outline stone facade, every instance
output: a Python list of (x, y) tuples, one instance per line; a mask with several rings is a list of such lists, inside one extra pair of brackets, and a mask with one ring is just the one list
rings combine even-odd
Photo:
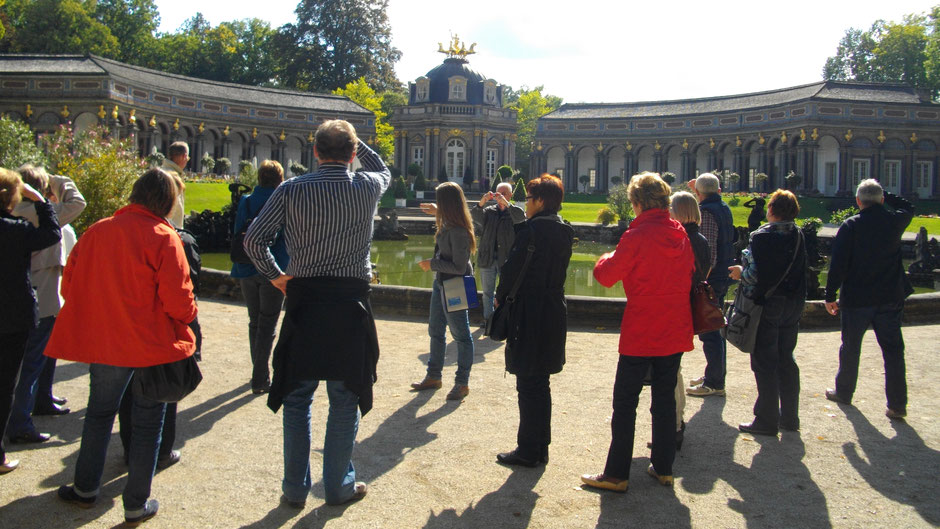
[(466, 58), (472, 52), (455, 39), (448, 50), (441, 49), (447, 56), (443, 63), (409, 84), (409, 101), (407, 106), (396, 108), (388, 120), (395, 129), (395, 164), (405, 174), (409, 165), (416, 162), (429, 180), (439, 180), (442, 170), (446, 172), (447, 179), (460, 183), (468, 173), (476, 180), (491, 179), (500, 165), (515, 165), (516, 112), (503, 108), (504, 86), (471, 69)]
[(351, 122), (363, 140), (373, 145), (375, 137), (374, 114), (345, 97), (224, 83), (170, 74), (126, 64), (92, 55), (0, 55), (0, 113), (27, 122), (38, 135), (49, 133), (62, 124), (70, 124), (78, 131), (105, 124), (115, 136), (134, 137), (141, 155), (147, 155), (155, 150), (165, 154), (170, 143), (183, 140), (190, 145), (191, 171), (207, 151), (213, 158), (227, 157), (233, 162), (229, 173), (237, 173), (239, 160), (278, 159), (290, 176), (289, 165), (293, 160), (309, 168), (316, 166), (312, 145), (313, 133), (322, 121), (339, 118)]
[[(578, 176), (589, 175), (591, 191), (607, 192), (615, 175), (622, 178), (641, 171), (672, 172), (681, 183), (703, 172), (717, 170), (723, 175), (723, 189), (766, 191), (785, 186), (784, 178), (791, 170), (802, 179), (797, 188), (804, 192), (831, 196), (853, 194), (856, 183), (865, 178), (876, 178), (893, 193), (924, 198), (940, 196), (937, 173), (940, 168), (940, 105), (905, 85), (827, 81), (760, 93), (699, 99), (636, 103), (566, 104), (539, 119), (531, 161), (531, 177), (546, 172), (561, 175), (568, 190), (579, 189)], [(768, 175), (762, 183), (759, 174)]]

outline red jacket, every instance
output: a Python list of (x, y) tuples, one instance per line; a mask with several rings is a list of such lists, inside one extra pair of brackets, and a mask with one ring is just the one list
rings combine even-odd
[(117, 211), (113, 216), (97, 222), (84, 233), (72, 251), (64, 270), (61, 292), (65, 300), (44, 353), (53, 358), (126, 367), (145, 367), (183, 359), (195, 351), (195, 339), (187, 324), (195, 318), (197, 312), (187, 263), (180, 238), (166, 220), (157, 216), (143, 206), (132, 204)]
[(614, 252), (604, 254), (595, 265), (594, 276), (598, 282), (609, 288), (622, 280), (627, 302), (622, 321), (619, 348), (620, 354), (631, 356), (665, 356), (693, 350), (693, 333), (690, 300), (691, 280), (694, 268), (694, 257), (688, 237), (681, 224), (670, 218), (668, 210), (653, 209), (644, 211), (634, 220), (621, 238)]

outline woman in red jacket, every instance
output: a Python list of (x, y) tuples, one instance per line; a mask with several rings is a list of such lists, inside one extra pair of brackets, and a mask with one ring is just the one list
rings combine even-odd
[[(73, 486), (62, 485), (57, 493), (61, 499), (84, 508), (91, 507), (96, 501), (113, 423), (122, 398), (135, 369), (177, 361), (192, 355), (195, 349), (195, 337), (187, 325), (197, 315), (188, 266), (180, 237), (165, 218), (178, 197), (177, 185), (172, 176), (159, 169), (151, 169), (135, 182), (128, 205), (110, 217), (97, 222), (84, 233), (73, 250), (64, 270), (61, 292), (65, 300), (45, 352), (47, 356), (90, 364), (89, 398)], [(166, 404), (135, 395), (132, 413), (132, 438), (128, 457), (128, 475), (123, 495), (126, 523), (135, 525), (154, 516), (158, 508), (157, 501), (149, 498)]]
[(604, 473), (581, 476), (582, 482), (589, 486), (626, 493), (633, 447), (636, 410), (645, 375), (652, 365), (652, 453), (649, 474), (668, 487), (673, 484), (672, 467), (676, 448), (675, 437), (676, 405), (674, 391), (682, 353), (693, 350), (693, 334), (689, 293), (694, 266), (693, 250), (682, 224), (670, 217), (669, 206), (670, 187), (657, 174), (648, 172), (633, 176), (628, 187), (628, 195), (636, 216), (613, 252), (602, 255), (594, 269), (594, 278), (609, 288), (621, 280), (628, 301), (622, 320), (619, 347), (620, 354), (613, 394), (612, 438)]

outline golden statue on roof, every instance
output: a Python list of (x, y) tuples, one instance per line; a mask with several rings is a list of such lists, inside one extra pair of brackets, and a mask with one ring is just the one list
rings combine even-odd
[(454, 34), (452, 38), (449, 42), (449, 46), (446, 50), (440, 42), (438, 44), (439, 48), (437, 52), (445, 54), (450, 58), (454, 58), (465, 59), (467, 55), (476, 54), (475, 49), (476, 43), (472, 43), (469, 48), (467, 48), (465, 42), (461, 42), (458, 35)]

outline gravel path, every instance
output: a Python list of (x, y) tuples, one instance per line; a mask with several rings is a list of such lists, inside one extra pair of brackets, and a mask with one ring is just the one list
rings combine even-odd
[[(248, 389), (247, 314), (242, 305), (202, 300), (200, 318), (205, 336), (202, 386), (179, 406), (178, 443), (183, 461), (155, 476), (152, 495), (162, 503), (159, 515), (144, 526), (150, 529), (169, 528), (381, 527), (400, 528), (489, 527), (493, 528), (684, 527), (723, 528), (940, 527), (940, 393), (936, 371), (940, 325), (905, 327), (910, 402), (908, 422), (890, 422), (884, 415), (883, 368), (873, 334), (866, 335), (855, 407), (834, 405), (822, 396), (835, 375), (839, 337), (835, 332), (802, 332), (796, 353), (802, 371), (801, 430), (778, 439), (739, 435), (735, 425), (749, 419), (756, 390), (747, 355), (729, 350), (728, 396), (688, 400), (686, 441), (675, 462), (676, 488), (664, 488), (645, 475), (650, 431), (648, 391), (641, 397), (630, 492), (625, 495), (581, 490), (578, 475), (602, 470), (607, 451), (617, 336), (614, 330), (576, 328), (568, 333), (568, 362), (563, 373), (552, 377), (554, 407), (551, 461), (545, 468), (515, 470), (495, 464), (495, 453), (514, 448), (517, 413), (514, 377), (505, 376), (501, 343), (478, 339), (469, 396), (462, 404), (445, 401), (443, 391), (411, 393), (407, 385), (422, 378), (427, 354), (426, 321), (382, 319), (378, 324), (382, 350), (374, 410), (363, 419), (353, 457), (361, 478), (370, 483), (370, 494), (361, 502), (344, 507), (325, 506), (320, 482), (302, 512), (279, 506), (282, 461), (280, 420)], [(120, 497), (126, 475), (116, 434), (112, 439), (102, 492), (96, 507), (84, 511), (57, 501), (54, 489), (72, 480), (87, 397), (87, 365), (62, 362), (57, 371), (56, 394), (70, 398), (71, 415), (36, 420), (40, 429), (54, 434), (53, 440), (38, 446), (11, 445), (11, 457), (21, 459), (21, 469), (0, 478), (0, 525), (3, 529), (113, 527), (124, 521)], [(314, 402), (312, 471), (316, 482), (321, 468), (320, 455), (327, 404), (321, 388)], [(703, 371), (704, 359), (699, 345), (682, 360), (684, 377), (693, 379)], [(455, 349), (449, 346), (444, 382), (453, 376)]]

